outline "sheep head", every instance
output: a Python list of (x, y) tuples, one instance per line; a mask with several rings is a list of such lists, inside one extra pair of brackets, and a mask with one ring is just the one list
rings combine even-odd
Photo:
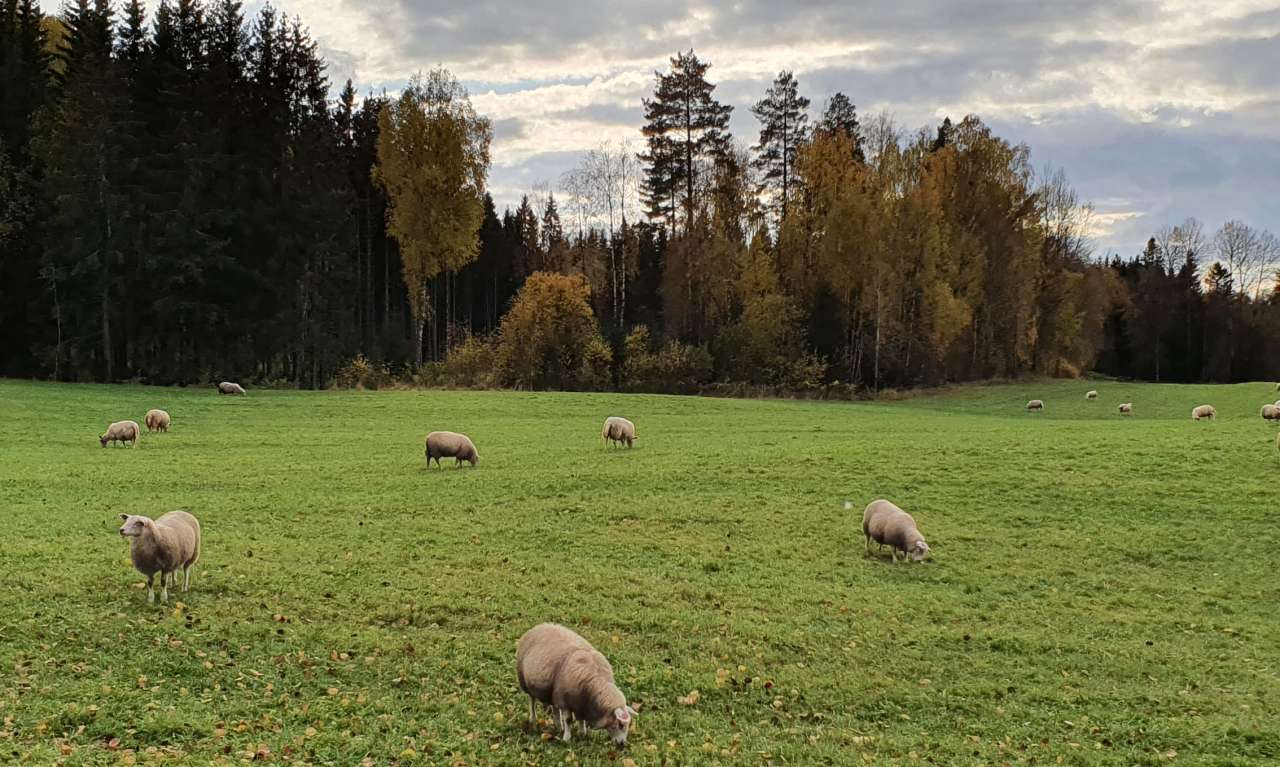
[(618, 745), (625, 745), (633, 715), (637, 712), (629, 706), (622, 706), (605, 715), (604, 720), (596, 724), (598, 728), (607, 730), (614, 743)]
[(124, 537), (138, 537), (142, 536), (145, 529), (152, 524), (152, 520), (148, 517), (137, 515), (120, 514), (119, 516), (123, 523), (119, 530), (120, 535)]
[(914, 544), (908, 553), (914, 562), (921, 562), (930, 550), (928, 545), (923, 539), (919, 539)]

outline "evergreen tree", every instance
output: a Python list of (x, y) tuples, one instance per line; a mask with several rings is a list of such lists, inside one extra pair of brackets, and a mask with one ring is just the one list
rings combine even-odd
[(643, 100), (646, 123), (642, 129), (649, 150), (639, 156), (645, 167), (642, 193), (652, 216), (664, 220), (668, 228), (675, 232), (677, 197), (682, 200), (685, 230), (692, 226), (697, 208), (697, 189), (702, 165), (726, 153), (730, 145), (728, 125), (732, 107), (718, 102), (712, 95), (716, 87), (705, 79), (710, 63), (701, 62), (691, 49), (688, 53), (679, 53), (670, 60), (671, 70), (668, 74), (656, 73), (654, 98)]
[(783, 71), (776, 77), (764, 98), (752, 107), (752, 112), (761, 122), (759, 142), (754, 148), (756, 155), (751, 164), (761, 172), (761, 187), (769, 193), (771, 206), (777, 210), (779, 223), (786, 215), (788, 203), (794, 193), (795, 182), (794, 165), (799, 148), (807, 142), (809, 137), (808, 114), (809, 100), (799, 95), (797, 82), (791, 71)]
[(815, 129), (816, 133), (830, 137), (841, 133), (850, 140), (854, 159), (859, 163), (866, 163), (864, 148), (865, 139), (862, 133), (862, 127), (859, 123), (855, 106), (844, 93), (837, 92), (828, 100), (821, 119)]

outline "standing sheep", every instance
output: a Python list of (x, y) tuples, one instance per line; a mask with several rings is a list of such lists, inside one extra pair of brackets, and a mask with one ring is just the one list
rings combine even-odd
[(1124, 403), (1119, 405), (1119, 413), (1123, 416), (1128, 416), (1132, 415), (1132, 403)]
[(119, 531), (121, 536), (131, 538), (131, 557), (134, 568), (147, 577), (148, 603), (154, 603), (153, 579), (158, 572), (161, 577), (161, 603), (167, 602), (168, 585), (171, 580), (176, 587), (176, 575), (180, 570), (183, 575), (182, 592), (189, 589), (190, 570), (199, 559), (201, 543), (201, 526), (194, 516), (185, 511), (172, 511), (155, 520), (144, 516), (121, 514), (122, 526)]
[(238, 395), (247, 396), (243, 387), (237, 383), (224, 381), (217, 384), (217, 388), (220, 394), (229, 395)]
[(1029, 412), (1041, 412), (1044, 408), (1044, 403), (1038, 399), (1033, 399), (1028, 402), (1025, 409)]
[(520, 688), (529, 696), (529, 723), (536, 726), (536, 703), (541, 702), (554, 708), (562, 740), (571, 741), (570, 716), (579, 721), (583, 732), (590, 728), (606, 730), (617, 745), (625, 745), (634, 710), (628, 706), (624, 694), (616, 687), (612, 668), (608, 660), (585, 639), (572, 630), (556, 624), (544, 623), (529, 630), (519, 639), (517, 647), (517, 676)]
[(447, 431), (430, 432), (426, 437), (425, 450), (425, 455), (428, 467), (433, 459), (441, 469), (440, 458), (445, 457), (455, 457), (457, 467), (465, 460), (474, 467), (478, 464), (479, 458), (477, 450), (471, 439), (465, 435)]
[(630, 420), (620, 417), (608, 417), (604, 422), (602, 430), (602, 438), (606, 445), (613, 443), (625, 443), (628, 448), (632, 447), (634, 441), (638, 438), (634, 424)]
[(1086, 399), (1092, 401), (1097, 400), (1098, 396), (1098, 392), (1096, 390), (1092, 390), (1086, 393)]
[(1271, 421), (1280, 421), (1280, 406), (1272, 404), (1262, 406), (1261, 415), (1264, 420)]
[(111, 423), (107, 430), (99, 439), (101, 446), (105, 448), (109, 442), (129, 443), (136, 446), (140, 432), (140, 428), (136, 422), (130, 420)]
[(913, 517), (891, 502), (882, 499), (871, 502), (864, 510), (863, 528), (864, 532), (864, 548), (869, 552), (869, 544), (873, 539), (881, 546), (887, 544), (891, 546), (891, 555), (894, 562), (898, 562), (897, 551), (903, 552), (905, 562), (909, 558), (919, 563), (931, 549), (918, 531)]
[(1210, 405), (1202, 405), (1194, 408), (1191, 416), (1193, 421), (1208, 420), (1216, 420), (1216, 411), (1214, 407)]
[(167, 432), (171, 421), (169, 414), (165, 410), (153, 409), (147, 412), (144, 421), (149, 432), (156, 431)]

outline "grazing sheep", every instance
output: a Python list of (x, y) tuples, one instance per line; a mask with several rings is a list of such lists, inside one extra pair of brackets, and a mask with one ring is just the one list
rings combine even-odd
[(1271, 421), (1280, 421), (1280, 406), (1271, 404), (1262, 406), (1261, 415), (1264, 420)]
[(1038, 399), (1033, 399), (1028, 402), (1025, 409), (1029, 412), (1039, 412), (1044, 410), (1044, 403)]
[(1201, 405), (1193, 409), (1191, 417), (1193, 421), (1208, 420), (1216, 420), (1216, 411), (1214, 407), (1210, 405)]
[(572, 630), (556, 624), (544, 623), (529, 630), (519, 639), (517, 647), (517, 675), (520, 688), (529, 696), (529, 723), (536, 726), (536, 703), (541, 702), (554, 708), (562, 740), (571, 741), (570, 716), (578, 720), (584, 733), (590, 728), (606, 730), (617, 745), (625, 745), (634, 710), (628, 706), (625, 697), (615, 684), (612, 668), (608, 660), (585, 639)]
[(468, 461), (473, 467), (477, 465), (479, 460), (477, 449), (470, 438), (462, 434), (446, 431), (438, 431), (427, 434), (425, 446), (425, 454), (428, 466), (434, 458), (438, 467), (442, 467), (440, 463), (440, 457), (456, 457), (456, 465), (460, 466), (463, 461)]
[(106, 432), (99, 437), (100, 445), (105, 448), (109, 442), (129, 443), (135, 446), (140, 433), (140, 429), (137, 423), (131, 420), (111, 423)]
[(863, 526), (865, 540), (864, 547), (869, 552), (869, 544), (873, 539), (881, 546), (887, 544), (891, 546), (891, 554), (893, 561), (897, 563), (897, 552), (902, 550), (905, 562), (909, 558), (919, 563), (931, 549), (920, 534), (912, 517), (890, 501), (881, 499), (872, 502), (865, 508)]
[(144, 421), (149, 432), (154, 431), (167, 432), (171, 421), (169, 414), (165, 410), (153, 409), (147, 412)]
[(1096, 400), (1098, 397), (1098, 393), (1096, 390), (1092, 390), (1086, 393), (1086, 400)]
[(241, 395), (245, 397), (246, 393), (243, 387), (237, 383), (224, 381), (217, 384), (217, 388), (220, 394), (233, 395)]
[(187, 511), (172, 511), (155, 520), (144, 516), (121, 514), (122, 525), (119, 531), (120, 535), (131, 538), (131, 558), (135, 569), (147, 576), (148, 603), (154, 603), (153, 579), (158, 572), (161, 577), (161, 603), (167, 602), (169, 582), (177, 586), (176, 575), (180, 570), (183, 575), (182, 592), (188, 591), (191, 567), (199, 560), (201, 541), (200, 523)]
[(628, 448), (632, 447), (634, 441), (638, 438), (634, 425), (630, 420), (620, 417), (607, 417), (602, 428), (602, 439), (606, 444), (615, 443), (625, 443)]
[(1132, 403), (1124, 403), (1120, 404), (1118, 408), (1121, 415), (1126, 416), (1132, 415)]

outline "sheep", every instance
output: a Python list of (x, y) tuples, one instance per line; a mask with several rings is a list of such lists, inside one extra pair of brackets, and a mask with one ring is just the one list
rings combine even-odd
[(136, 422), (129, 420), (111, 423), (106, 432), (99, 437), (100, 445), (105, 448), (109, 442), (129, 443), (136, 446), (140, 432), (140, 428)]
[(872, 502), (865, 507), (863, 524), (865, 549), (869, 552), (869, 543), (874, 540), (881, 546), (889, 543), (893, 560), (897, 564), (897, 552), (902, 550), (905, 562), (909, 558), (919, 563), (931, 549), (918, 531), (913, 517), (888, 500), (881, 499)]
[(602, 430), (602, 438), (605, 444), (616, 443), (625, 443), (628, 448), (632, 447), (634, 441), (638, 438), (634, 425), (630, 420), (620, 417), (608, 417), (604, 422)]
[(1029, 412), (1041, 412), (1044, 408), (1044, 403), (1038, 399), (1033, 399), (1028, 402), (1025, 409)]
[(1194, 408), (1191, 416), (1193, 421), (1208, 420), (1216, 420), (1216, 411), (1214, 407), (1210, 405), (1202, 405)]
[(171, 421), (169, 414), (165, 410), (153, 409), (147, 412), (144, 421), (149, 432), (156, 431), (167, 432)]
[(473, 467), (478, 464), (479, 458), (477, 450), (471, 439), (465, 435), (447, 431), (437, 431), (427, 434), (425, 445), (425, 455), (428, 467), (433, 459), (437, 466), (442, 468), (439, 459), (443, 457), (455, 457), (457, 467), (464, 461), (468, 461)]
[(148, 604), (155, 602), (153, 579), (158, 572), (161, 577), (161, 603), (167, 602), (169, 582), (177, 585), (176, 575), (180, 570), (183, 575), (182, 591), (186, 592), (189, 587), (191, 569), (199, 559), (201, 544), (201, 529), (196, 517), (185, 511), (172, 511), (155, 520), (139, 515), (119, 514), (123, 524), (119, 531), (121, 536), (131, 538), (131, 558), (135, 569), (147, 576)]
[(1123, 403), (1118, 406), (1119, 414), (1123, 416), (1128, 416), (1132, 415), (1132, 403)]
[(217, 384), (217, 388), (220, 394), (231, 395), (238, 395), (247, 396), (243, 387), (237, 383), (224, 381)]
[(634, 711), (615, 684), (613, 671), (609, 661), (579, 634), (559, 624), (543, 623), (527, 631), (519, 640), (517, 646), (517, 676), (520, 688), (529, 698), (529, 723), (536, 727), (536, 702), (548, 705), (555, 711), (562, 741), (571, 741), (570, 716), (579, 721), (583, 734), (590, 728), (606, 730), (616, 745), (625, 745)]
[(1271, 421), (1280, 421), (1280, 405), (1269, 404), (1263, 406), (1261, 410), (1261, 415), (1264, 420)]
[(1098, 393), (1096, 390), (1092, 390), (1086, 393), (1086, 399), (1092, 401), (1098, 399)]

